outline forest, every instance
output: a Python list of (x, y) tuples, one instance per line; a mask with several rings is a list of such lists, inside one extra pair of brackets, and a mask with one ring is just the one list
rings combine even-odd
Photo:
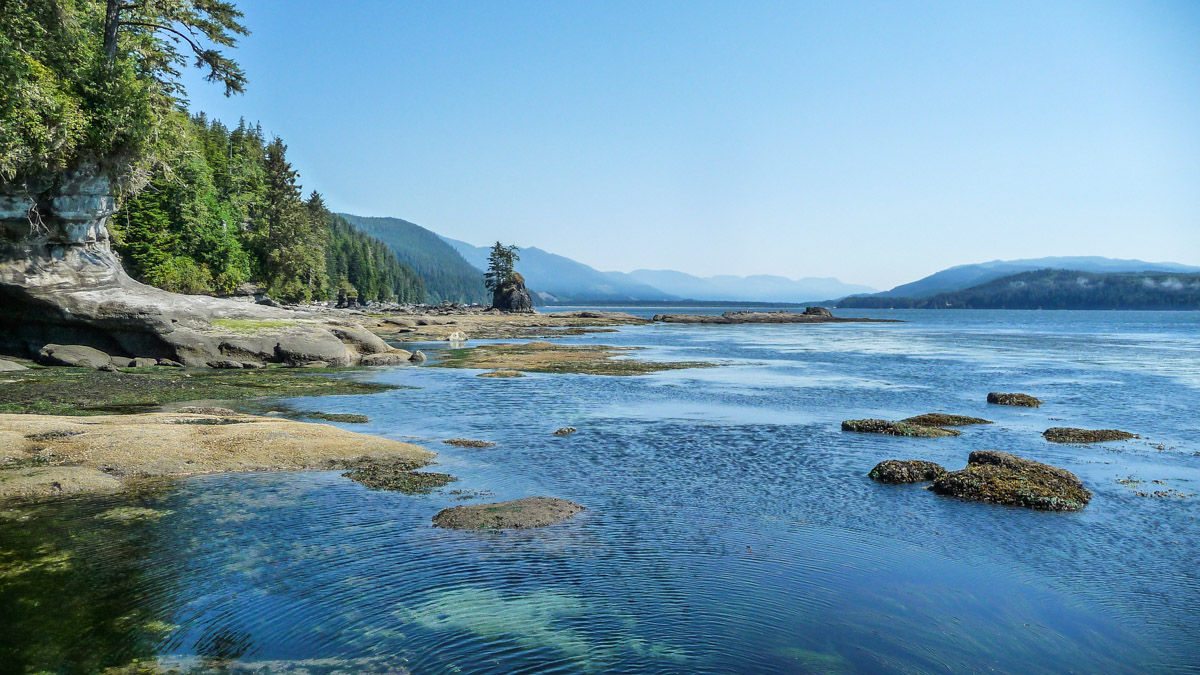
[[(328, 211), (317, 191), (305, 197), (282, 140), (242, 121), (232, 129), (201, 114), (189, 115), (180, 72), (194, 66), (229, 95), (241, 93), (247, 84), (244, 72), (227, 54), (248, 31), (236, 6), (221, 0), (163, 0), (143, 3), (120, 0), (0, 0), (0, 171), (0, 182), (6, 194), (48, 194), (70, 172), (93, 173), (112, 183), (117, 212), (109, 222), (115, 248), (130, 275), (149, 284), (184, 293), (227, 293), (248, 281), (261, 285), (269, 296), (287, 303), (355, 296), (360, 300), (424, 301), (427, 295), (421, 278), (382, 243), (359, 232)], [(30, 223), (36, 222), (36, 202), (30, 212)]]
[(1200, 274), (1146, 272), (1130, 273), (1094, 273), (1070, 270), (1047, 269), (1011, 275), (966, 289), (917, 299), (870, 296), (851, 296), (837, 303), (839, 308), (953, 309), (1127, 310), (1200, 310)]

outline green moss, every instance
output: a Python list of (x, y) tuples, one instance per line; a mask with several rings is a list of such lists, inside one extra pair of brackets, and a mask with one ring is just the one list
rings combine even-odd
[(150, 411), (166, 403), (200, 400), (245, 400), (266, 397), (291, 397), (373, 393), (396, 388), (389, 385), (365, 382), (324, 373), (272, 367), (254, 370), (190, 370), (154, 368), (129, 370), (116, 373), (77, 368), (52, 368), (18, 373), (0, 389), (0, 413), (22, 413), (68, 415), (87, 415)]
[(252, 333), (264, 330), (279, 329), (298, 325), (299, 321), (284, 319), (216, 319), (210, 322), (213, 327), (237, 332)]

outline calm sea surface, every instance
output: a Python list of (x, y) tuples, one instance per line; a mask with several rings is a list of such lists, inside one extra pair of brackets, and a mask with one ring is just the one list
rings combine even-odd
[[(709, 326), (651, 325), (561, 341), (649, 347), (638, 358), (709, 361), (721, 367), (630, 377), (537, 374), (514, 380), (476, 378), (477, 371), (415, 367), (380, 370), (363, 376), (410, 387), (376, 395), (290, 400), (296, 409), (367, 414), (372, 423), (345, 428), (421, 443), (440, 454), (435, 470), (457, 475), (460, 481), (425, 497), (370, 491), (334, 472), (200, 476), (136, 497), (3, 511), (0, 534), (0, 672), (94, 672), (140, 659), (191, 668), (225, 663), (261, 672), (566, 673), (1074, 672), (1079, 673), (1200, 672), (1200, 496), (1175, 497), (1200, 492), (1200, 313), (865, 311), (858, 314), (905, 319), (895, 324)], [(1046, 513), (943, 498), (916, 486), (875, 485), (865, 474), (883, 458), (925, 458), (957, 470), (974, 449), (1001, 449), (1072, 470), (1096, 495), (1081, 513)], [(571, 498), (589, 509), (571, 520), (540, 530), (491, 534), (435, 530), (429, 519), (442, 508), (467, 503), (450, 490), (483, 492), (483, 502), (538, 495)], [(897, 418), (934, 411), (980, 416), (996, 421), (947, 439), (907, 439), (841, 432), (843, 418)], [(1039, 435), (1051, 425), (1125, 429), (1142, 435), (1139, 440), (1090, 446), (1052, 445)], [(170, 511), (157, 522), (122, 524), (93, 517), (128, 502)], [(1038, 410), (987, 405), (988, 391), (1028, 392), (1048, 402)], [(439, 442), (454, 436), (494, 441), (492, 449), (459, 449)], [(550, 435), (563, 425), (579, 427), (571, 437)]]

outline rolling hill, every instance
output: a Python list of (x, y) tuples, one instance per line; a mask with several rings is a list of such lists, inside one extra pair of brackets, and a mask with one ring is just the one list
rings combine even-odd
[(433, 304), (443, 301), (470, 303), (487, 303), (491, 300), (484, 287), (482, 270), (471, 265), (451, 246), (434, 233), (413, 223), (398, 218), (382, 217), (365, 217), (348, 214), (338, 214), (359, 230), (381, 241), (390, 247), (401, 261), (413, 269), (423, 279), (426, 292), (426, 302)]
[(1187, 273), (1200, 272), (1200, 268), (1176, 263), (1153, 263), (1137, 260), (1127, 260), (1098, 257), (1047, 257), (1043, 258), (1003, 261), (998, 260), (984, 263), (961, 265), (949, 268), (913, 282), (898, 286), (890, 290), (875, 294), (876, 297), (915, 298), (926, 298), (937, 294), (966, 289), (992, 280), (1023, 272), (1047, 269), (1073, 270), (1096, 273), (1131, 272), (1155, 271)]
[(1043, 269), (1006, 276), (968, 288), (924, 298), (901, 298), (881, 296), (852, 296), (838, 303), (838, 308), (985, 309), (1156, 310), (1200, 310), (1200, 274), (1181, 274), (1158, 272), (1133, 272), (1097, 273), (1072, 270)]

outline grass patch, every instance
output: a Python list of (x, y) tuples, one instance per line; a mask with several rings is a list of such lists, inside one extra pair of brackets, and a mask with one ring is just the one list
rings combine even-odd
[(288, 397), (375, 393), (396, 388), (390, 385), (366, 382), (293, 369), (271, 368), (252, 370), (229, 370), (133, 369), (116, 373), (79, 368), (48, 368), (23, 372), (0, 388), (0, 413), (22, 413), (64, 415), (90, 415), (149, 411), (163, 404), (199, 400), (244, 400), (267, 397)]

